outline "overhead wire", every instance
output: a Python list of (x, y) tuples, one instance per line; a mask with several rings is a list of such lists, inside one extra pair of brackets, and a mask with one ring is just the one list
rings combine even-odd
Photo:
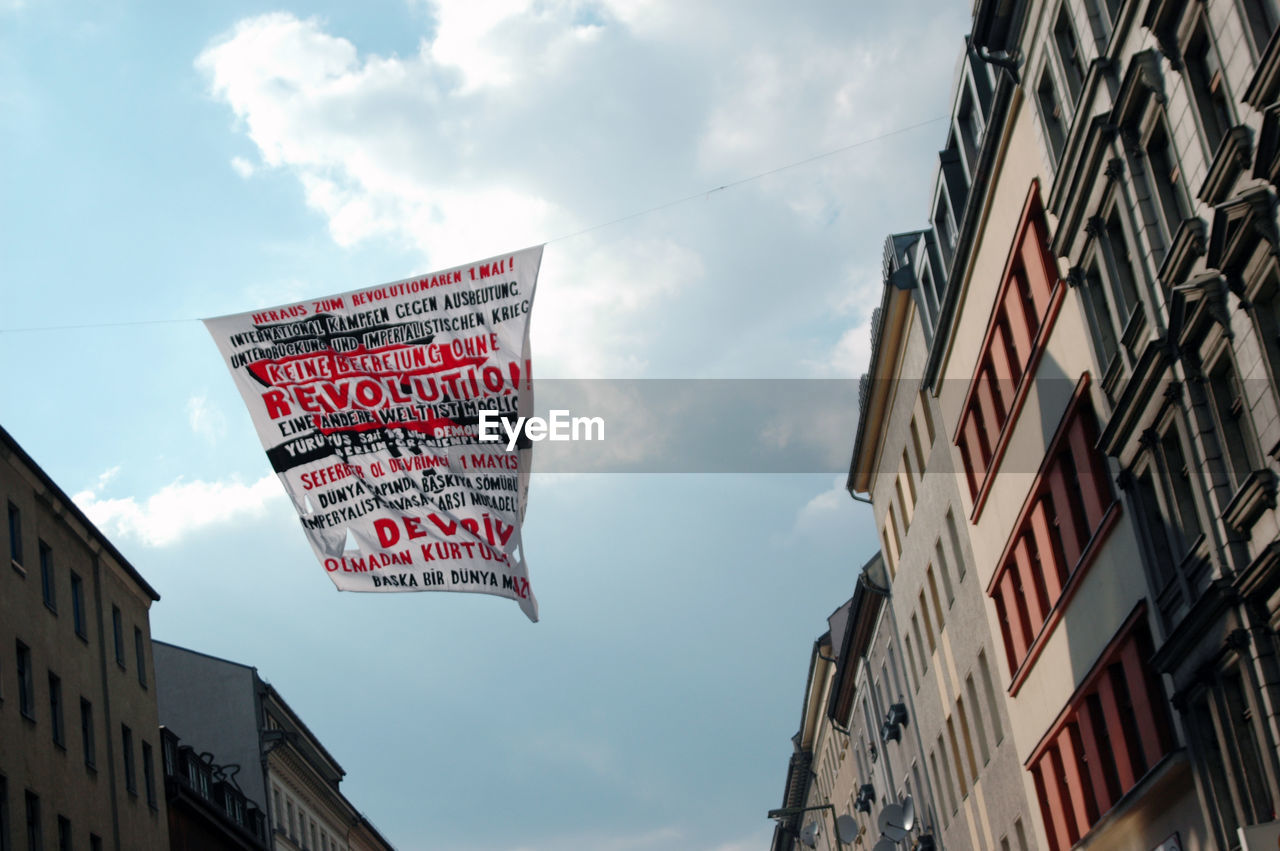
[[(546, 240), (540, 244), (547, 245), (564, 241), (662, 211), (730, 189), (822, 160), (843, 154), (858, 148), (946, 120), (948, 116), (942, 115), (856, 141), (852, 143), (728, 182), (712, 188), (694, 193), (619, 217)], [(92, 329), (192, 322), (201, 320), (200, 316), (191, 318), (159, 319), (60, 325), (28, 326), (0, 328), (0, 334)]]

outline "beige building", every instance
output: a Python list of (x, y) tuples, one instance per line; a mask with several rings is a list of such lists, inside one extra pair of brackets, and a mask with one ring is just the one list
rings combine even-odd
[(197, 751), (213, 751), (222, 761), (240, 766), (236, 779), (239, 788), (265, 811), (274, 848), (292, 851), (385, 851), (392, 848), (365, 816), (348, 800), (339, 787), (345, 771), (274, 688), (260, 677), (255, 668), (162, 642), (155, 643), (155, 662), (160, 680), (160, 718)]
[(160, 742), (148, 613), (158, 594), (9, 435), (0, 428), (0, 497), (7, 510), (4, 547), (9, 565), (0, 570), (0, 848), (168, 849)]
[[(959, 490), (944, 417), (921, 381), (947, 280), (942, 250), (932, 230), (894, 235), (887, 240), (884, 259), (884, 295), (873, 326), (873, 357), (861, 398), (862, 409), (848, 484), (851, 493), (869, 493), (880, 532), (888, 597), (885, 657), (902, 659), (904, 693), (913, 705), (911, 739), (892, 780), (893, 788), (914, 788), (922, 818), (942, 848), (1032, 848), (1035, 816), (1010, 728), (1000, 661), (1002, 654), (984, 613), (986, 582), (975, 569), (965, 503)], [(971, 59), (962, 66), (956, 103), (966, 110), (988, 109), (975, 120), (990, 127), (1007, 92), (998, 100), (986, 67)], [(960, 176), (977, 172), (977, 163), (961, 162)], [(873, 705), (880, 685), (869, 688)]]
[[(886, 257), (886, 296), (877, 320), (850, 489), (871, 493), (901, 618), (939, 630), (933, 585), (902, 575), (918, 563), (908, 536), (921, 522), (922, 493), (947, 503), (969, 562), (986, 628), (953, 636), (939, 665), (936, 639), (907, 628), (917, 666), (926, 647), (942, 694), (960, 694), (961, 658), (982, 645), (1007, 713), (1008, 737), (1031, 818), (1023, 821), (1027, 844), (1043, 848), (1190, 849), (1275, 847), (1280, 796), (1280, 521), (1276, 509), (1280, 478), (1280, 231), (1276, 214), (1280, 159), (1280, 6), (1272, 0), (978, 0), (962, 68), (988, 67), (991, 85), (961, 85), (939, 167), (928, 231), (891, 238)], [(933, 410), (943, 458), (925, 459), (908, 443), (909, 423)], [(996, 848), (991, 835), (944, 833), (946, 847)], [(918, 368), (907, 315), (923, 321), (926, 356)], [(965, 805), (979, 825), (996, 804), (986, 795)], [(921, 470), (951, 472), (949, 485), (919, 486)]]

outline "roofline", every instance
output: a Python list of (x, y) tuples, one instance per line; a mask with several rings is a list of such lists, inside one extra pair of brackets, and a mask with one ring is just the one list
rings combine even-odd
[(871, 639), (870, 628), (879, 617), (885, 603), (884, 596), (869, 589), (863, 579), (869, 569), (883, 558), (877, 550), (860, 568), (840, 651), (827, 704), (827, 717), (842, 724), (835, 714), (846, 678), (855, 677)]
[[(153, 639), (153, 644), (159, 644), (221, 663), (235, 666), (251, 672), (254, 676), (255, 690), (271, 696), (287, 714), (289, 718), (314, 745), (318, 752), (336, 768), (341, 778), (348, 774), (341, 765), (323, 745), (318, 738), (307, 726), (288, 702), (272, 684), (263, 678), (256, 667), (164, 641)], [(352, 810), (358, 813), (353, 806)]]
[[(865, 408), (860, 411), (846, 487), (851, 492), (868, 493), (870, 487), (871, 467), (870, 458), (864, 460), (864, 455), (878, 448), (884, 425), (884, 417), (871, 414), (882, 405), (891, 383), (881, 373), (897, 364), (896, 352), (900, 346), (909, 311), (906, 306), (915, 306), (910, 291), (885, 282), (881, 306), (882, 331), (877, 342), (866, 377), (871, 382)], [(887, 360), (885, 350), (892, 350), (895, 354), (892, 360)], [(869, 424), (873, 430), (868, 434)]]
[(141, 575), (131, 563), (72, 500), (17, 442), (7, 430), (0, 426), (0, 443), (28, 467), (46, 488), (65, 505), (72, 515), (80, 522), (84, 524), (89, 534), (96, 539), (111, 556), (153, 601), (160, 601), (160, 595)]
[[(257, 680), (261, 685), (264, 693), (272, 697), (288, 715), (290, 720), (294, 723), (321, 755), (332, 764), (339, 774), (339, 781), (348, 773), (324, 746), (316, 735), (310, 730), (297, 713), (272, 684), (264, 680), (261, 676), (257, 676)], [(352, 806), (353, 811), (360, 812)]]
[(212, 660), (239, 667), (252, 671), (257, 671), (254, 667), (207, 653), (153, 638), (152, 644), (159, 644), (206, 658)]

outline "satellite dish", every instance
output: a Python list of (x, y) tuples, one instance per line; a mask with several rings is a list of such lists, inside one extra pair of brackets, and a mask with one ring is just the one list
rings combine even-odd
[(816, 848), (816, 838), (819, 830), (819, 826), (817, 822), (811, 822), (802, 829), (800, 836), (801, 843), (807, 847), (812, 848)]
[(908, 834), (908, 829), (904, 825), (904, 811), (902, 805), (895, 803), (884, 806), (877, 819), (877, 825), (885, 837), (895, 843), (905, 838)]
[(852, 816), (846, 814), (841, 816), (836, 820), (837, 834), (841, 842), (847, 844), (851, 844), (856, 840), (860, 833), (858, 824)]
[(912, 798), (909, 794), (902, 802), (903, 816), (902, 826), (905, 831), (911, 831), (915, 825), (916, 817), (914, 803)]
[(877, 843), (873, 846), (872, 851), (896, 851), (897, 847), (897, 843), (886, 837), (881, 837)]

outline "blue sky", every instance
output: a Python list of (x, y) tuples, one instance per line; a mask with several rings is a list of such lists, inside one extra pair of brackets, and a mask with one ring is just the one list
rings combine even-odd
[[(836, 475), (535, 475), (523, 534), (543, 621), (531, 625), (510, 601), (464, 595), (339, 595), (313, 559), (214, 346), (197, 320), (388, 281), (547, 241), (531, 333), (537, 374), (562, 378), (854, 378), (864, 369), (884, 235), (924, 225), (941, 122), (718, 192), (715, 187), (944, 115), (968, 14), (965, 3), (683, 3), (658, 0), (330, 3), (120, 3), (0, 0), (0, 131), (5, 139), (0, 210), (0, 422), (94, 518), (164, 597), (151, 611), (155, 637), (258, 666), (349, 771), (343, 790), (400, 849), (745, 849), (765, 846), (797, 723), (809, 647), (875, 545), (867, 511), (847, 498)], [(562, 237), (699, 192), (696, 199), (577, 236)]]

